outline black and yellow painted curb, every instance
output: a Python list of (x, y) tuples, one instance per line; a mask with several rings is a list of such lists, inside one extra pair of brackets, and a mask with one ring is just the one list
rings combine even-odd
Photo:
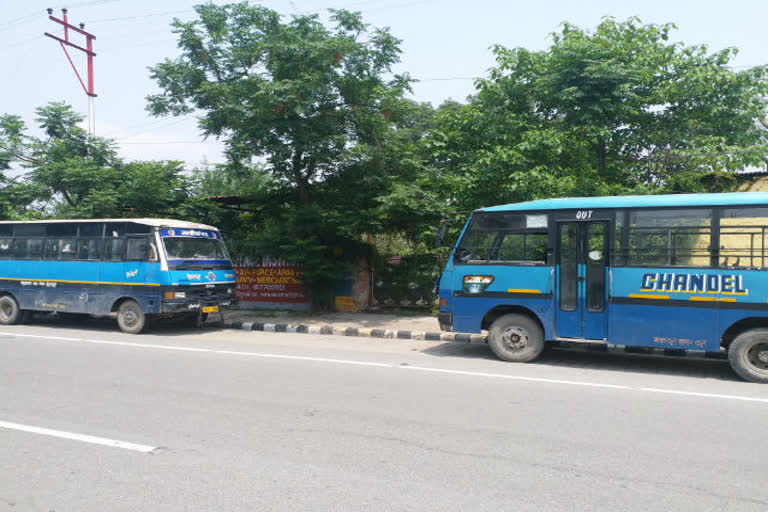
[(379, 338), (410, 340), (443, 341), (450, 342), (477, 343), (482, 344), (486, 343), (486, 336), (478, 334), (468, 334), (445, 332), (431, 332), (404, 330), (399, 330), (368, 328), (342, 327), (327, 325), (314, 325), (249, 322), (234, 321), (224, 323), (225, 328), (253, 331), (294, 333)]

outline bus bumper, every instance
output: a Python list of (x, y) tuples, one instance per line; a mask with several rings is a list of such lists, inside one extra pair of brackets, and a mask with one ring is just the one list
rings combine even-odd
[(234, 307), (237, 301), (233, 299), (232, 300), (216, 301), (205, 301), (183, 302), (163, 302), (161, 305), (161, 313), (173, 314), (178, 313), (185, 313), (203, 311), (208, 308), (227, 309)]
[(438, 312), (437, 316), (439, 325), (442, 331), (453, 332), (453, 325), (452, 314), (449, 312)]

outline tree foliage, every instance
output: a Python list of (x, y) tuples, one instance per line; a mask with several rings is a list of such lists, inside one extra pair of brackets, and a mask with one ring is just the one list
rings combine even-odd
[(47, 216), (84, 218), (93, 217), (130, 217), (176, 215), (187, 199), (189, 186), (180, 162), (126, 162), (118, 157), (111, 140), (89, 136), (77, 125), (84, 119), (68, 105), (61, 103), (51, 103), (37, 109), (36, 121), (44, 137), (31, 136), (24, 122), (17, 116), (7, 114), (0, 117), (0, 163), (3, 173), (0, 201), (6, 217), (23, 218)]
[(208, 4), (196, 7), (197, 19), (189, 22), (174, 21), (181, 54), (150, 69), (161, 91), (148, 97), (148, 109), (155, 115), (178, 115), (196, 111), (201, 113), (200, 126), (204, 134), (224, 140), (232, 167), (262, 164), (272, 179), (268, 187), (253, 195), (250, 201), (258, 227), (250, 236), (253, 247), (305, 263), (305, 282), (321, 302), (343, 262), (353, 262), (363, 249), (362, 234), (388, 229), (391, 217), (381, 206), (394, 194), (403, 193), (404, 176), (421, 163), (412, 157), (413, 151), (402, 153), (396, 150), (413, 143), (414, 134), (406, 135), (420, 112), (430, 109), (403, 98), (411, 79), (391, 71), (400, 58), (400, 42), (386, 30), (365, 25), (359, 13), (330, 9), (327, 24), (316, 15), (297, 15), (286, 19), (268, 8), (241, 3), (220, 6)]
[(552, 34), (552, 46), (543, 52), (494, 46), (496, 64), (487, 78), (476, 80), (477, 92), (466, 105), (445, 111), (426, 142), (437, 181), (461, 209), (551, 196), (619, 194), (706, 188), (706, 177), (762, 164), (766, 157), (766, 131), (757, 121), (765, 118), (768, 89), (768, 66), (736, 71), (728, 67), (737, 50), (733, 49), (711, 52), (703, 45), (689, 46), (669, 41), (675, 25), (642, 24), (636, 17), (622, 22), (607, 17), (592, 32), (564, 23), (560, 32)]

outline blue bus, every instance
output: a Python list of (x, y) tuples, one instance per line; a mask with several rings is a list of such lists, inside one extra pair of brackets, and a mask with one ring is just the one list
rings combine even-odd
[(0, 221), (0, 324), (14, 324), (23, 321), (34, 311), (81, 314), (115, 317), (121, 330), (133, 334), (141, 332), (151, 318), (182, 317), (196, 322), (234, 303), (235, 273), (220, 234), (216, 228), (201, 224), (165, 219), (98, 219), (94, 220), (55, 220), (22, 222)]
[(574, 198), (541, 200), (480, 209), (472, 213), (439, 280), (439, 322), (442, 330), (472, 333), (488, 332), (487, 341), (496, 355), (505, 361), (526, 362), (535, 359), (549, 343), (595, 344), (622, 349), (692, 355), (726, 352), (733, 370), (745, 380), (768, 383), (768, 193), (736, 193)]

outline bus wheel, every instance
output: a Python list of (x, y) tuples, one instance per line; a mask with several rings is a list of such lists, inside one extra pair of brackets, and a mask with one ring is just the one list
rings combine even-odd
[(730, 364), (733, 370), (742, 378), (747, 381), (759, 383), (768, 383), (768, 329), (754, 329), (745, 332), (737, 336), (730, 345), (728, 349), (728, 355)]
[(508, 314), (500, 317), (494, 321), (489, 330), (488, 342), (492, 350), (500, 359), (511, 362), (528, 362), (538, 357), (544, 348), (544, 337), (541, 328), (534, 320), (527, 316), (519, 314)]
[(141, 310), (140, 306), (133, 300), (127, 300), (119, 306), (117, 314), (117, 321), (118, 325), (123, 332), (131, 334), (138, 334), (143, 330), (146, 324), (146, 316)]
[(21, 312), (17, 302), (13, 296), (6, 295), (1, 297), (0, 298), (0, 324), (7, 325), (17, 324), (21, 318)]

